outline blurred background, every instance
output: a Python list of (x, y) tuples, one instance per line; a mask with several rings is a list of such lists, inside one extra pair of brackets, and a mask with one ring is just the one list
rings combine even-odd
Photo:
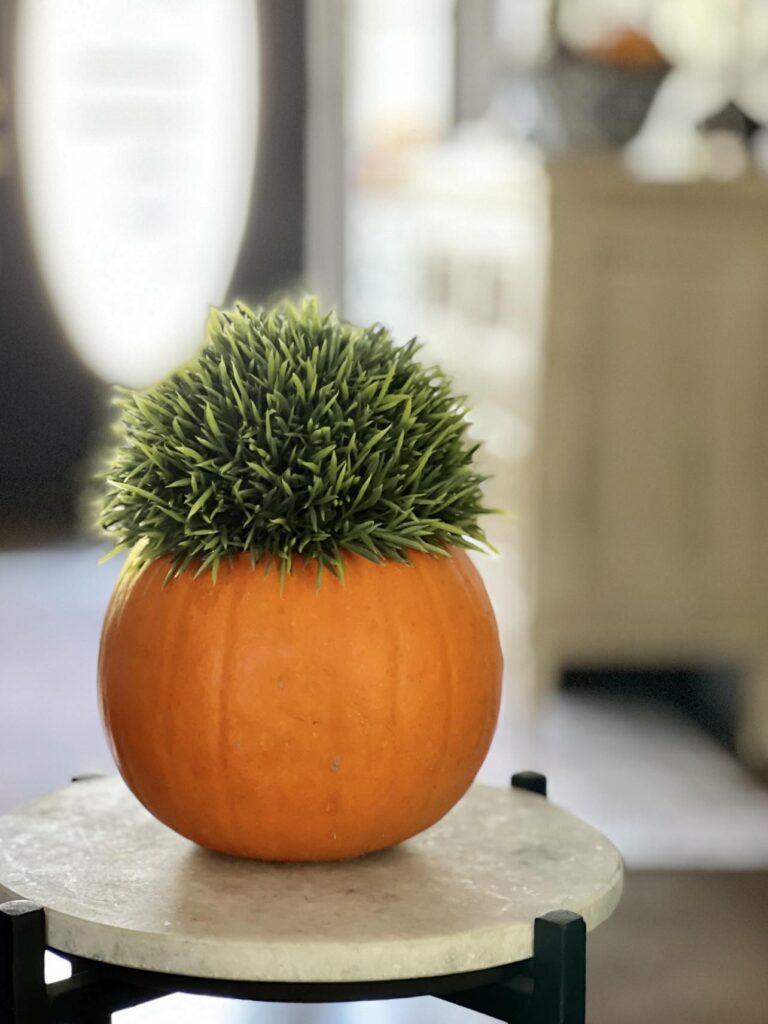
[[(502, 722), (480, 780), (503, 786), (514, 769), (546, 771), (553, 799), (600, 827), (621, 849), (629, 867), (625, 903), (591, 941), (590, 1019), (595, 1024), (759, 1024), (768, 1001), (768, 529), (768, 5), (758, 0), (209, 0), (0, 0), (0, 811), (64, 784), (75, 773), (112, 770), (95, 709), (95, 667), (100, 621), (118, 566), (78, 526), (91, 455), (109, 419), (109, 385), (146, 386), (197, 349), (209, 304), (310, 290), (354, 322), (385, 321), (403, 341), (416, 334), (470, 397), (492, 504), (506, 510), (487, 524), (500, 555), (479, 560), (499, 616), (507, 669)], [(326, 1008), (249, 1006), (177, 997), (115, 1016), (128, 1024), (172, 1019), (183, 1010), (190, 1021), (470, 1021), (476, 1014), (429, 1000)]]

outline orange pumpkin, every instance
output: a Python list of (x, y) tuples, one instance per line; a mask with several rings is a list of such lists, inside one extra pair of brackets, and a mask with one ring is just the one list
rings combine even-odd
[(296, 563), (281, 592), (277, 572), (266, 575), (243, 554), (220, 570), (218, 581), (188, 571), (164, 585), (170, 562), (162, 557), (137, 570), (128, 563), (115, 589), (105, 619), (99, 661), (100, 701), (104, 725), (122, 776), (139, 800), (163, 823), (205, 847), (245, 857), (289, 861), (321, 861), (348, 858), (396, 844), (435, 823), (459, 800), (471, 783), (489, 747), (498, 714), (502, 661), (493, 611), (478, 573), (463, 550), (452, 549), (448, 558), (412, 552), (410, 567), (391, 561), (377, 565), (357, 555), (345, 556), (345, 584), (327, 573), (318, 590), (315, 565)]

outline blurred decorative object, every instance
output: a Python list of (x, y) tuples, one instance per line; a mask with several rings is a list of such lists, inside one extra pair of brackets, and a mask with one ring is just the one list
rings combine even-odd
[(540, 120), (533, 134), (548, 149), (599, 149), (624, 145), (638, 130), (661, 80), (667, 71), (667, 64), (640, 22), (633, 22), (627, 9), (631, 4), (617, 0), (560, 0), (552, 5), (555, 42), (552, 55), (536, 76), (542, 109)]
[(494, 613), (480, 578), (463, 548), (484, 550), (482, 478), (474, 468), (465, 407), (441, 372), (418, 363), (414, 341), (398, 347), (383, 327), (355, 329), (309, 303), (253, 313), (244, 306), (210, 317), (208, 343), (193, 363), (148, 391), (122, 394), (123, 436), (114, 458), (101, 524), (124, 546), (134, 545), (106, 613), (99, 664), (101, 708), (117, 764), (132, 791), (161, 821), (204, 846), (228, 853), (269, 860), (331, 860), (351, 857), (400, 842), (440, 819), (468, 789), (488, 750), (500, 705), (501, 655)]
[(138, 386), (156, 380), (192, 354), (199, 343), (198, 327), (211, 303), (222, 301), (232, 276), (250, 206), (259, 118), (257, 5), (251, 0), (193, 0), (180, 6), (157, 0), (82, 2), (78, 0), (19, 0), (15, 76), (16, 125), (21, 175), (32, 236), (51, 300), (70, 340), (85, 362), (107, 380)]
[(552, 163), (552, 253), (548, 333), (544, 350), (535, 503), (530, 517), (537, 527), (533, 555), (535, 610), (534, 638), (540, 692), (552, 688), (565, 668), (726, 668), (742, 680), (734, 742), (745, 761), (761, 769), (768, 765), (768, 648), (765, 625), (768, 614), (768, 577), (765, 367), (767, 271), (763, 256), (768, 226), (768, 192), (762, 179), (750, 174), (726, 187), (710, 182), (668, 185), (636, 182), (628, 175), (618, 155), (561, 159)]
[(657, 93), (640, 133), (627, 149), (627, 164), (639, 177), (663, 180), (682, 180), (699, 177), (731, 177), (744, 170), (746, 160), (733, 157), (736, 147), (745, 148), (736, 136), (730, 152), (724, 154), (719, 139), (713, 146), (700, 129), (704, 121), (733, 103), (759, 127), (759, 138), (754, 150), (757, 161), (764, 161), (766, 125), (768, 118), (768, 5), (762, 0), (649, 0), (639, 5), (636, 0), (634, 6), (642, 8), (651, 38), (673, 67)]
[[(641, 179), (684, 180), (699, 177), (730, 178), (742, 173), (746, 165), (745, 138), (738, 133), (724, 146), (722, 137), (711, 137), (701, 126), (732, 103), (760, 129), (753, 151), (758, 162), (765, 162), (764, 128), (768, 115), (768, 6), (761, 0), (558, 0), (556, 27), (569, 52), (633, 74), (625, 82), (636, 110), (644, 105), (648, 108), (639, 124), (628, 108), (612, 119), (619, 132), (606, 135), (606, 141), (627, 143), (627, 164)], [(571, 69), (557, 95), (566, 125), (572, 125), (584, 101), (579, 76)], [(611, 114), (606, 108), (610, 78), (604, 74), (592, 116), (604, 124)], [(568, 138), (580, 146), (572, 130)], [(613, 113), (617, 113), (614, 91)]]
[(646, 35), (631, 29), (624, 28), (600, 41), (587, 52), (588, 56), (620, 68), (632, 69), (665, 67), (666, 63), (652, 40)]
[(593, 55), (577, 53), (561, 48), (541, 75), (555, 109), (549, 116), (556, 116), (560, 126), (559, 135), (551, 130), (542, 139), (549, 149), (596, 149), (615, 148), (626, 144), (638, 131), (661, 81), (666, 73), (666, 67), (654, 64), (634, 66), (617, 64)]
[(647, 29), (649, 0), (555, 0), (557, 31), (563, 42), (572, 52), (625, 69), (665, 67), (666, 63)]

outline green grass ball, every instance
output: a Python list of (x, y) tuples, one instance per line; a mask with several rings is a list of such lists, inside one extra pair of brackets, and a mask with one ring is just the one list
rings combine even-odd
[(277, 564), (283, 576), (297, 556), (343, 576), (343, 552), (352, 552), (377, 562), (389, 559), (407, 562), (409, 550), (445, 554), (448, 545), (482, 549), (488, 545), (477, 518), (484, 513), (481, 476), (472, 465), (477, 446), (467, 441), (467, 408), (441, 370), (421, 364), (416, 340), (398, 346), (380, 324), (361, 329), (320, 311), (312, 299), (300, 305), (253, 310), (239, 302), (229, 311), (212, 311), (205, 344), (193, 362), (145, 391), (119, 389), (116, 401), (120, 409), (119, 442), (111, 457), (99, 522), (121, 550), (142, 543), (138, 557), (143, 562), (170, 555), (172, 576), (189, 568), (216, 573), (221, 562), (245, 551), (255, 563)]

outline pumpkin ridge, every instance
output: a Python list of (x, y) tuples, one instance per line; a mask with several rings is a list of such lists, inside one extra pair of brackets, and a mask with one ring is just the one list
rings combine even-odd
[[(390, 741), (388, 745), (388, 765), (385, 777), (396, 777), (401, 761), (402, 754), (398, 742), (400, 734), (399, 721), (401, 716), (400, 695), (402, 668), (402, 631), (404, 627), (402, 616), (398, 614), (398, 589), (393, 586), (384, 589), (387, 599), (385, 605), (388, 634), (388, 651), (391, 668), (389, 675), (391, 682), (391, 692), (389, 696)], [(387, 800), (391, 801), (391, 795), (387, 794)]]
[[(160, 770), (164, 779), (169, 780), (174, 778), (176, 732), (174, 718), (174, 708), (177, 690), (184, 686), (186, 680), (177, 678), (177, 666), (182, 663), (184, 652), (184, 630), (180, 627), (185, 617), (188, 602), (184, 598), (184, 592), (180, 586), (174, 591), (166, 588), (158, 605), (163, 609), (164, 615), (160, 623), (155, 623), (154, 628), (161, 629), (165, 638), (170, 641), (162, 644), (161, 667), (162, 678), (174, 680), (175, 684), (167, 687), (166, 701), (157, 704), (156, 711), (160, 727), (158, 731), (162, 735), (174, 737), (174, 744), (158, 742), (154, 745), (159, 751)], [(178, 795), (168, 783), (165, 798), (175, 813), (178, 805)], [(150, 630), (154, 626), (151, 619), (143, 625)], [(167, 562), (159, 567), (159, 573), (165, 573)], [(147, 574), (155, 567), (151, 565), (147, 567)], [(149, 602), (146, 607), (151, 611), (152, 606)]]
[[(437, 784), (445, 775), (451, 738), (450, 733), (454, 659), (448, 657), (449, 635), (442, 612), (442, 601), (435, 594), (435, 588), (431, 579), (421, 563), (418, 568), (422, 585), (428, 597), (432, 615), (439, 626), (440, 675), (444, 686), (442, 714), (443, 726), (441, 730), (442, 740), (440, 754), (435, 767), (435, 775)], [(455, 571), (455, 563), (452, 559), (446, 566)]]
[[(229, 713), (231, 692), (230, 671), (233, 653), (232, 638), (234, 631), (239, 584), (234, 567), (227, 566), (228, 592), (224, 620), (224, 635), (220, 648), (222, 652), (217, 681), (217, 695), (213, 703), (216, 707), (218, 717), (216, 770), (219, 776), (218, 787), (222, 804), (224, 823), (222, 834), (232, 832), (233, 823), (237, 832), (236, 820), (238, 810), (236, 793), (226, 783), (228, 776), (232, 777), (229, 718)], [(227, 841), (232, 844), (235, 838), (230, 834)]]
[[(498, 627), (489, 598), (480, 573), (469, 555), (462, 551), (460, 555), (466, 567), (466, 571), (462, 573), (462, 581), (468, 596), (469, 603), (474, 607), (485, 605), (491, 613), (491, 621), (495, 644), (494, 649), (498, 652), (500, 672), (503, 677), (504, 661)], [(498, 718), (499, 710), (499, 701), (488, 705), (488, 719), (486, 731), (488, 736), (492, 738)]]

